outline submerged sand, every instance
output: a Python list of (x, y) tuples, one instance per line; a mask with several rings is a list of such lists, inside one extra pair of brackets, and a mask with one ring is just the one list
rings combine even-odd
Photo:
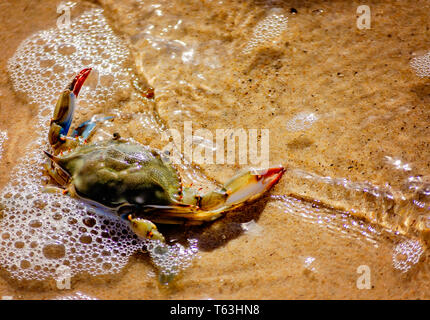
[[(428, 84), (414, 74), (409, 65), (411, 58), (426, 51), (428, 4), (424, 1), (376, 1), (369, 4), (372, 11), (371, 30), (359, 30), (356, 25), (358, 2), (238, 1), (209, 2), (193, 1), (104, 1), (99, 2), (112, 26), (129, 46), (138, 76), (155, 88), (155, 109), (168, 127), (182, 131), (185, 121), (192, 121), (193, 129), (204, 128), (210, 130), (234, 128), (270, 130), (270, 164), (287, 166), (288, 171), (269, 197), (247, 209), (233, 214), (204, 228), (165, 229), (172, 237), (199, 239), (200, 256), (168, 289), (159, 285), (153, 267), (145, 254), (137, 254), (119, 275), (99, 278), (75, 277), (68, 292), (55, 289), (52, 283), (17, 283), (5, 275), (0, 279), (0, 295), (37, 299), (80, 293), (102, 299), (180, 299), (393, 298), (429, 298), (428, 251), (420, 256), (414, 249), (396, 257), (399, 244), (417, 241), (424, 247), (427, 239), (426, 185), (429, 175)], [(48, 1), (38, 4), (22, 1), (1, 3), (0, 37), (7, 45), (0, 61), (1, 74), (0, 131), (8, 131), (0, 164), (0, 188), (9, 180), (8, 175), (24, 152), (25, 145), (34, 136), (31, 124), (37, 107), (27, 105), (25, 99), (14, 92), (5, 65), (20, 43), (34, 32), (55, 26), (57, 1)], [(198, 165), (210, 177), (223, 182), (243, 165), (203, 164)], [(357, 289), (358, 268), (364, 265), (371, 271), (371, 289)], [(264, 22), (278, 24), (279, 32), (259, 37), (258, 28)], [(392, 261), (411, 258), (417, 253), (420, 262), (399, 270)], [(128, 127), (123, 134), (132, 134), (138, 141), (149, 143), (141, 130)], [(94, 5), (79, 2), (72, 12), (77, 15)], [(417, 201), (424, 205), (424, 209), (417, 207)]]

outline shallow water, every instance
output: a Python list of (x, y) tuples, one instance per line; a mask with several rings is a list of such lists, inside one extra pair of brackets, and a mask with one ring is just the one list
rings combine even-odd
[[(0, 183), (3, 211), (0, 261), (5, 272), (0, 281), (0, 294), (20, 298), (63, 298), (67, 299), (104, 298), (197, 298), (428, 298), (427, 240), (429, 149), (427, 83), (416, 76), (408, 62), (425, 51), (427, 3), (379, 1), (372, 5), (372, 30), (358, 30), (355, 25), (358, 3), (344, 1), (300, 3), (249, 1), (242, 2), (160, 1), (102, 1), (96, 5), (80, 1), (72, 5), (72, 31), (55, 27), (57, 2), (29, 6), (25, 1), (1, 4), (4, 17), (0, 36), (10, 44), (1, 60)], [(42, 150), (46, 149), (46, 126), (57, 95), (67, 81), (83, 65), (91, 65), (96, 71), (82, 91), (76, 123), (95, 115), (115, 115), (115, 121), (101, 124), (94, 139), (103, 139), (118, 131), (121, 135), (158, 148), (165, 147), (170, 128), (182, 133), (189, 122), (196, 133), (190, 143), (206, 156), (191, 167), (186, 141), (179, 148), (178, 157), (186, 156), (179, 168), (187, 183), (203, 186), (207, 178), (223, 182), (238, 169), (262, 165), (257, 162), (213, 164), (218, 146), (212, 143), (218, 129), (255, 129), (260, 142), (264, 142), (263, 128), (269, 131), (270, 165), (284, 165), (289, 169), (270, 195), (255, 204), (204, 227), (165, 227), (161, 229), (174, 243), (169, 260), (185, 268), (170, 287), (158, 285), (157, 274), (169, 261), (158, 260), (153, 247), (146, 248), (153, 254), (136, 253), (143, 245), (129, 235), (126, 227), (91, 210), (74, 199), (40, 193), (44, 183)], [(60, 265), (71, 266), (71, 290), (60, 290), (52, 279)], [(357, 288), (360, 266), (368, 266), (371, 276), (370, 290)], [(142, 99), (140, 92), (149, 86), (155, 87), (155, 101)], [(60, 247), (60, 254), (56, 257), (46, 254), (46, 246)], [(84, 227), (87, 217), (95, 219), (94, 227)], [(11, 17), (22, 18), (23, 24), (16, 26)], [(48, 279), (41, 282), (28, 282), (29, 279)], [(107, 230), (111, 236), (98, 238)]]

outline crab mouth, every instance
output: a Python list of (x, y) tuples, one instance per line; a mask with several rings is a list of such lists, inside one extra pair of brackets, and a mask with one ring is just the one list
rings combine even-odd
[(68, 176), (66, 177), (71, 177), (71, 175), (60, 163), (60, 158), (44, 150), (44, 153), (52, 162), (57, 167), (63, 172)]

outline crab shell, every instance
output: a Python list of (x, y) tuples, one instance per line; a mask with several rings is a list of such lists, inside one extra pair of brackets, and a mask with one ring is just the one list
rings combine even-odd
[(62, 156), (53, 156), (53, 160), (69, 177), (69, 190), (73, 190), (79, 197), (91, 200), (113, 209), (117, 209), (130, 206), (136, 208), (152, 205), (168, 206), (173, 204), (177, 204), (182, 194), (182, 187), (180, 178), (175, 168), (162, 158), (158, 152), (140, 144), (117, 140), (109, 140), (98, 144), (82, 145)]

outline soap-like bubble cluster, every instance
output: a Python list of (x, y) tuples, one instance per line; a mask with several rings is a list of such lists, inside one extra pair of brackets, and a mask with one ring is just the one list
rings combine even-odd
[[(0, 266), (18, 280), (41, 280), (49, 278), (55, 278), (59, 270), (67, 269), (71, 277), (79, 273), (86, 273), (93, 275), (115, 273), (124, 267), (131, 255), (145, 246), (150, 245), (151, 241), (138, 239), (125, 222), (115, 216), (90, 206), (77, 199), (65, 196), (57, 192), (44, 192), (47, 178), (42, 169), (46, 161), (42, 151), (48, 149), (47, 138), (48, 125), (58, 96), (76, 73), (84, 67), (91, 66), (98, 77), (94, 82), (89, 78), (80, 93), (80, 101), (84, 101), (90, 106), (96, 105), (105, 106), (127, 93), (133, 94), (130, 78), (134, 77), (127, 66), (129, 50), (114, 33), (105, 20), (101, 9), (93, 9), (72, 21), (70, 28), (52, 29), (36, 33), (23, 42), (9, 62), (8, 68), (15, 91), (27, 94), (28, 100), (39, 107), (37, 119), (35, 124), (39, 137), (28, 145), (26, 156), (21, 160), (12, 173), (10, 181), (0, 193)], [(171, 270), (179, 271), (188, 264), (195, 254), (194, 249), (189, 250), (177, 245), (170, 248), (165, 245), (164, 255), (149, 249), (155, 264), (163, 271), (167, 265)]]
[(311, 127), (318, 119), (317, 115), (314, 113), (304, 112), (300, 112), (302, 113), (299, 113), (293, 117), (288, 121), (286, 126), (289, 131), (294, 131), (292, 132), (298, 131), (305, 130)]
[(241, 223), (241, 227), (244, 233), (248, 235), (255, 236), (260, 236), (263, 234), (264, 230), (264, 228), (257, 223), (253, 218), (251, 221), (243, 223)]
[(157, 241), (147, 242), (146, 248), (149, 252), (153, 262), (158, 267), (160, 274), (159, 278), (161, 282), (167, 284), (181, 271), (190, 266), (198, 251), (197, 240), (193, 239), (189, 239), (188, 249), (177, 243), (173, 245), (169, 245)]
[(408, 240), (398, 244), (394, 249), (392, 259), (394, 268), (404, 273), (408, 271), (412, 266), (418, 263), (420, 258), (424, 251), (422, 246), (419, 241), (413, 240)]
[(5, 131), (0, 131), (0, 160), (1, 160), (3, 152), (3, 148), (4, 144), (7, 139), (7, 132)]
[(128, 262), (128, 257), (143, 246), (142, 242), (135, 237), (124, 222), (110, 215), (97, 212), (77, 200), (65, 196), (60, 193), (44, 193), (42, 189), (43, 171), (39, 168), (44, 161), (35, 149), (18, 167), (19, 172), (13, 174), (11, 181), (0, 194), (0, 202), (3, 208), (3, 217), (0, 223), (0, 265), (10, 273), (16, 279), (41, 280), (54, 276), (62, 266), (70, 267), (70, 277), (82, 271), (94, 275), (118, 272)]
[(259, 46), (264, 45), (274, 40), (281, 35), (283, 31), (287, 28), (288, 18), (283, 14), (281, 9), (275, 8), (274, 7), (264, 19), (257, 24), (254, 30), (251, 38), (243, 50), (244, 53), (249, 53), (255, 48)]
[(126, 47), (114, 33), (107, 23), (100, 9), (95, 9), (85, 13), (71, 23), (70, 27), (61, 29), (55, 28), (37, 33), (28, 38), (20, 45), (15, 54), (9, 61), (8, 70), (16, 91), (25, 93), (30, 101), (39, 105), (39, 117), (41, 130), (47, 130), (45, 121), (51, 114), (51, 108), (60, 93), (67, 85), (75, 74), (82, 69), (89, 66), (93, 68), (92, 75), (98, 75), (97, 79), (88, 82), (81, 90), (79, 98), (83, 101), (88, 101), (88, 105), (98, 105), (106, 103), (123, 89), (127, 90), (129, 85), (127, 72), (122, 69), (129, 56), (129, 52)]
[(430, 52), (429, 52), (425, 54), (425, 55), (417, 57), (411, 60), (410, 64), (411, 66), (414, 70), (417, 75), (418, 76), (423, 78), (424, 77), (429, 77), (430, 75)]
[(76, 293), (68, 295), (62, 296), (57, 297), (52, 300), (98, 300), (97, 298), (90, 296), (80, 292), (76, 292)]

